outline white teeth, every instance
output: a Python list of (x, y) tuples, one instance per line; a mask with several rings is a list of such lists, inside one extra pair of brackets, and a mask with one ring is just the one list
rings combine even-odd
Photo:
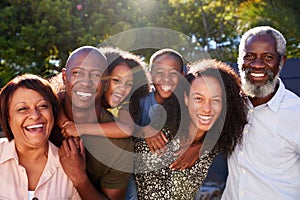
[(213, 117), (211, 116), (209, 116), (197, 115), (197, 117), (203, 120), (209, 120)]
[(43, 124), (37, 124), (35, 125), (28, 126), (25, 128), (29, 129), (42, 128), (43, 126)]
[(161, 87), (163, 91), (167, 91), (171, 90), (171, 86), (165, 85), (161, 86)]
[(262, 73), (251, 73), (252, 76), (257, 77), (263, 77), (265, 75)]
[(92, 93), (83, 92), (77, 91), (76, 90), (76, 94), (83, 97), (91, 97), (92, 95)]
[(114, 96), (121, 98), (124, 96), (116, 93), (113, 93)]

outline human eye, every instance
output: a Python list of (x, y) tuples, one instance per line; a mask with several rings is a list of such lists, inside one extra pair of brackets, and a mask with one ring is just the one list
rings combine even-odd
[(37, 109), (44, 110), (49, 108), (49, 103), (48, 102), (43, 100), (44, 101), (39, 102), (37, 106), (39, 108)]
[(29, 110), (29, 108), (25, 106), (20, 106), (22, 107), (17, 108), (17, 111), (23, 113)]
[(177, 71), (172, 71), (174, 72), (170, 72), (169, 76), (171, 77), (169, 78), (176, 78), (178, 74)]
[(78, 69), (74, 69), (72, 72), (72, 75), (77, 76), (84, 74)]
[(126, 85), (128, 87), (132, 87), (133, 86), (133, 82), (127, 82)]
[(121, 80), (119, 78), (113, 77), (112, 76), (111, 81), (116, 84), (121, 82)]
[(255, 58), (254, 54), (246, 53), (246, 55), (244, 57), (245, 60), (251, 60)]
[(222, 99), (220, 98), (213, 98), (212, 101), (213, 104), (220, 104), (222, 101)]
[(99, 78), (100, 80), (101, 76), (101, 73), (99, 72), (92, 72), (90, 75), (90, 77), (95, 78)]
[(37, 107), (40, 109), (48, 109), (48, 107), (49, 107), (47, 103), (42, 103), (44, 104), (41, 104)]
[(202, 101), (202, 98), (199, 96), (195, 96), (193, 97), (194, 101), (198, 103)]
[(274, 56), (270, 54), (266, 54), (265, 56), (264, 54), (264, 59), (268, 61), (275, 59), (274, 58)]
[(161, 71), (156, 71), (156, 74), (159, 75), (163, 75), (163, 72)]

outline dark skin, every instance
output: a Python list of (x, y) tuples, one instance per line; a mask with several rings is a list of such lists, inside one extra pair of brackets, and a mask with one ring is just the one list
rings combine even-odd
[[(71, 58), (67, 64), (66, 69), (62, 71), (63, 80), (66, 87), (66, 95), (65, 100), (62, 106), (68, 119), (75, 121), (78, 123), (94, 123), (98, 121), (96, 112), (100, 112), (100, 103), (95, 105), (94, 102), (100, 102), (103, 91), (106, 86), (106, 82), (99, 81), (104, 74), (106, 63), (104, 63), (104, 59), (99, 54), (95, 53), (77, 52)], [(64, 142), (60, 152), (61, 158), (61, 162), (66, 174), (70, 177), (77, 189), (80, 195), (84, 199), (105, 199), (105, 197), (97, 191), (102, 191), (108, 198), (113, 200), (124, 199), (126, 194), (126, 187), (117, 189), (103, 188), (105, 187), (95, 188), (87, 177), (85, 166), (81, 163), (85, 163), (85, 156), (81, 150), (79, 154), (74, 147), (79, 142), (73, 139), (69, 139)]]
[[(279, 72), (279, 68), (280, 60), (281, 58), (284, 64), (286, 60), (286, 56), (280, 56), (276, 49), (276, 43), (274, 38), (268, 35), (256, 35), (258, 36), (253, 36), (248, 39), (245, 46), (246, 53), (244, 57), (244, 61), (242, 69), (246, 69), (249, 68), (253, 69), (253, 73), (261, 75), (262, 76), (256, 76), (251, 74), (247, 74), (247, 76), (253, 85), (258, 86), (264, 85), (267, 82), (268, 78), (264, 71), (265, 70), (271, 70), (274, 75), (277, 75)], [(253, 106), (257, 106), (265, 103), (269, 101), (274, 95), (278, 87), (278, 85), (272, 93), (265, 97), (251, 97), (250, 100), (252, 102)]]
[(185, 144), (181, 145), (181, 148), (173, 155), (175, 156), (179, 156), (169, 167), (170, 169), (175, 170), (183, 170), (192, 167), (199, 158), (200, 157), (199, 152), (202, 145), (201, 143), (197, 143), (195, 144)]
[(68, 175), (71, 179), (74, 185), (78, 191), (82, 199), (89, 200), (104, 200), (109, 199), (101, 194), (100, 195), (94, 186), (93, 186), (85, 172), (86, 167), (85, 163), (86, 163), (85, 151), (82, 140), (79, 137), (75, 138), (71, 137), (63, 141), (61, 148), (59, 150), (59, 154), (61, 163), (65, 163), (61, 166), (63, 166), (64, 170), (69, 172)]

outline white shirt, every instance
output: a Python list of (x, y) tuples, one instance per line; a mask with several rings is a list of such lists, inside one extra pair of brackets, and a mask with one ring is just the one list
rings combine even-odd
[(287, 90), (280, 79), (280, 86), (274, 97), (267, 103), (254, 108), (249, 100), (248, 123), (243, 130), (243, 140), (242, 145), (237, 146), (232, 155), (228, 160), (228, 164), (229, 174), (227, 180), (226, 187), (221, 200), (300, 200), (300, 98), (291, 92)]
[[(15, 147), (15, 143), (13, 139), (10, 143), (6, 138), (1, 138), (0, 141), (0, 199), (27, 200), (29, 196), (28, 185), (28, 180), (25, 168), (19, 164), (18, 156)], [(75, 200), (79, 200), (81, 199), (77, 191), (74, 187), (72, 182), (67, 176), (64, 172), (59, 160), (58, 149), (54, 145), (49, 142), (48, 159), (43, 172), (32, 196), (40, 200), (52, 200), (56, 199), (65, 200), (70, 199)]]

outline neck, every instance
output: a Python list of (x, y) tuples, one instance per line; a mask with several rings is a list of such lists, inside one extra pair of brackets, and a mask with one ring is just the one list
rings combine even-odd
[(156, 91), (154, 94), (154, 96), (158, 104), (161, 104), (166, 100), (160, 96)]
[(202, 138), (205, 134), (207, 132), (198, 129), (193, 123), (190, 124), (189, 133), (190, 138), (192, 141), (192, 143), (198, 142), (198, 141), (202, 139)]
[(271, 100), (272, 98), (275, 94), (278, 88), (278, 85), (275, 90), (275, 91), (264, 97), (249, 97), (249, 98), (251, 102), (254, 107), (264, 104)]
[(42, 158), (47, 158), (48, 156), (48, 143), (47, 143), (41, 147), (33, 148), (35, 147), (27, 147), (20, 145), (16, 144), (16, 150), (21, 164), (24, 161), (36, 160), (40, 160)]

